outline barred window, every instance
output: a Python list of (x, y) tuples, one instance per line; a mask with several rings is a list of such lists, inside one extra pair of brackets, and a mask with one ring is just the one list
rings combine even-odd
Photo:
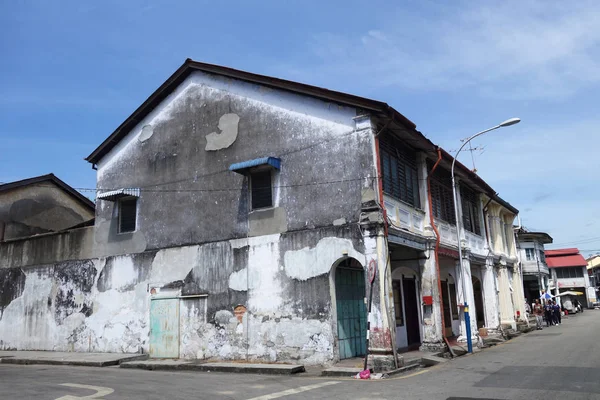
[(461, 184), (462, 215), (464, 228), (469, 231), (478, 235), (481, 235), (480, 217), (480, 203), (475, 192), (469, 188)]
[[(451, 183), (451, 176), (449, 172), (441, 168), (436, 168), (430, 179), (432, 205), (433, 215), (437, 218), (451, 224), (456, 224), (453, 194)], [(429, 174), (431, 174), (432, 164), (428, 162)]]
[(420, 208), (419, 187), (416, 152), (411, 148), (401, 141), (388, 135), (383, 135), (379, 142), (380, 146), (381, 166), (383, 186), (383, 191), (387, 194), (394, 197), (415, 207)]

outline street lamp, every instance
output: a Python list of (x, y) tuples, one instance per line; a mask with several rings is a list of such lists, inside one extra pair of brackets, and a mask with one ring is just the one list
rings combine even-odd
[(465, 327), (467, 339), (468, 350), (469, 354), (473, 352), (472, 345), (471, 331), (470, 318), (466, 294), (465, 277), (463, 271), (461, 237), (461, 222), (459, 218), (458, 201), (456, 188), (454, 171), (456, 160), (461, 151), (465, 146), (468, 143), (475, 138), (483, 134), (496, 129), (513, 125), (520, 122), (520, 118), (511, 118), (493, 127), (480, 132), (464, 140), (462, 145), (457, 152), (452, 162), (451, 173), (451, 177), (453, 193), (454, 205), (457, 233), (457, 241), (459, 257), (459, 264), (461, 272), (461, 278), (463, 289), (464, 313)]

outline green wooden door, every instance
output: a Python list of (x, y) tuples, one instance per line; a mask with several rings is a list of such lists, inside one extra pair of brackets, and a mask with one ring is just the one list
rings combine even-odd
[(366, 323), (367, 319), (366, 310), (366, 306), (364, 302), (365, 294), (365, 283), (363, 269), (349, 268), (339, 265), (336, 269), (336, 275), (335, 279), (336, 291), (337, 318), (339, 351), (341, 359), (364, 356), (366, 352)]
[(150, 357), (155, 358), (179, 358), (179, 299), (168, 298), (166, 299), (151, 299), (150, 308)]

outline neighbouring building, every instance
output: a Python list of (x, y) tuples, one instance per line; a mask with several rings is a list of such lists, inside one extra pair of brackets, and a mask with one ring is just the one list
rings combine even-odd
[(596, 297), (595, 288), (591, 287), (589, 277), (587, 271), (587, 263), (577, 248), (569, 248), (565, 249), (546, 250), (545, 253), (547, 263), (551, 272), (550, 288), (551, 292), (555, 296), (567, 291), (582, 293), (574, 297), (585, 307), (589, 307), (596, 302)]
[(50, 174), (8, 183), (0, 184), (0, 242), (40, 234), (60, 231), (93, 220), (95, 214), (94, 203), (54, 175)]
[(536, 299), (540, 298), (542, 290), (547, 291), (550, 274), (546, 259), (544, 246), (553, 242), (552, 237), (544, 232), (535, 232), (529, 231), (523, 227), (516, 231), (517, 240), (523, 275), (523, 281), (525, 296), (530, 304)]
[[(188, 60), (86, 159), (98, 170), (95, 226), (78, 228), (49, 237), (27, 239), (0, 246), (0, 268), (23, 270), (27, 278), (24, 292), (6, 299), (0, 326), (0, 348), (118, 352), (149, 352), (152, 357), (263, 361), (326, 364), (365, 354), (367, 318), (365, 303), (373, 279), (373, 303), (370, 321), (370, 362), (377, 370), (394, 367), (398, 350), (445, 347), (444, 336), (465, 337), (462, 303), (469, 302), (475, 339), (481, 326), (494, 331), (504, 324), (514, 326), (518, 311), (523, 315), (524, 296), (512, 225), (518, 212), (477, 175), (457, 162), (458, 218), (456, 222), (449, 169), (453, 158), (416, 130), (416, 125), (385, 103), (289, 81)], [(463, 260), (458, 260), (458, 244), (464, 249)]]
[(600, 255), (597, 254), (592, 256), (587, 259), (587, 269), (590, 281), (590, 286), (595, 288), (596, 294), (596, 302), (600, 297)]

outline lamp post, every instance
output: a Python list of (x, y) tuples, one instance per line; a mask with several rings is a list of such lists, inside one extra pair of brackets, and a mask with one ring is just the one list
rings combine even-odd
[(463, 290), (463, 305), (465, 325), (465, 331), (467, 338), (468, 352), (473, 353), (472, 344), (470, 317), (466, 293), (465, 275), (463, 272), (462, 256), (461, 233), (462, 227), (459, 218), (458, 201), (454, 171), (456, 160), (463, 148), (473, 139), (483, 134), (496, 129), (513, 125), (520, 122), (520, 118), (511, 118), (493, 127), (477, 133), (464, 140), (462, 145), (457, 152), (452, 162), (451, 173), (451, 178), (453, 193), (454, 205), (457, 233), (457, 239), (459, 259), (459, 264), (461, 272), (461, 278)]

